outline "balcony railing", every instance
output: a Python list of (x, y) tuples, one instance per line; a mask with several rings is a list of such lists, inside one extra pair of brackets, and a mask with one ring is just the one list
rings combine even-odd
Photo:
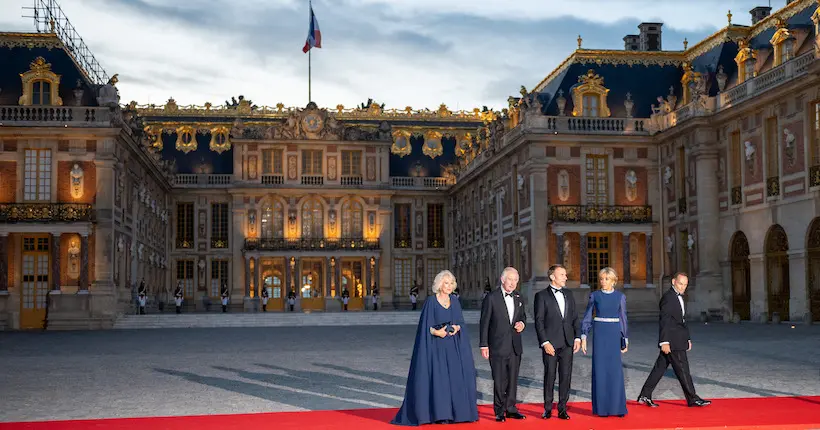
[(277, 238), (245, 238), (244, 250), (253, 251), (253, 250), (272, 251), (302, 251), (315, 250), (319, 251), (326, 250), (347, 250), (351, 251), (364, 250), (380, 250), (380, 245), (378, 239), (373, 240), (361, 238), (299, 238), (295, 239)]
[(301, 185), (316, 185), (320, 186), (324, 184), (324, 177), (320, 175), (301, 175)]
[(59, 203), (8, 203), (4, 204), (0, 204), (0, 223), (6, 223), (29, 222), (33, 223), (62, 222), (73, 222), (94, 221), (94, 212), (91, 204)]
[(211, 241), (211, 248), (214, 249), (221, 249), (228, 248), (228, 240), (225, 238), (212, 238)]
[(229, 174), (176, 174), (174, 184), (176, 187), (189, 188), (212, 188), (216, 187), (220, 188), (224, 188), (232, 185), (232, 179), (233, 175)]
[(610, 206), (606, 206), (564, 205), (551, 205), (551, 222), (558, 222), (581, 223), (648, 223), (652, 222), (652, 211), (651, 206), (622, 206), (618, 205)]
[(645, 119), (641, 118), (603, 118), (581, 117), (557, 116), (527, 115), (523, 124), (519, 124), (519, 128), (522, 125), (526, 128), (542, 129), (546, 131), (561, 133), (582, 134), (611, 135), (649, 135), (648, 130), (645, 129)]
[(443, 177), (391, 177), (391, 188), (426, 190), (447, 190), (452, 184), (453, 182)]
[(284, 184), (284, 176), (281, 174), (263, 174), (261, 178), (261, 185), (280, 185)]
[(394, 248), (396, 248), (407, 249), (412, 248), (412, 239), (408, 237), (396, 237), (394, 240)]
[(363, 181), (363, 180), (362, 176), (355, 175), (357, 176), (343, 176), (340, 178), (340, 182), (342, 186), (355, 186), (362, 185)]
[(111, 115), (108, 107), (89, 107), (41, 106), (0, 106), (0, 126), (73, 127), (111, 127)]

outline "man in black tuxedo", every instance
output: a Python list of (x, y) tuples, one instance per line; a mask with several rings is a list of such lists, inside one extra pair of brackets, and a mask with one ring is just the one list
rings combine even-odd
[(685, 316), (685, 305), (682, 297), (688, 285), (688, 276), (682, 272), (677, 272), (672, 279), (672, 287), (662, 297), (660, 301), (659, 330), (659, 341), (660, 353), (655, 364), (642, 388), (637, 401), (651, 407), (659, 406), (652, 400), (652, 394), (656, 386), (663, 376), (670, 363), (685, 395), (689, 407), (700, 407), (710, 405), (710, 401), (701, 399), (696, 393), (690, 371), (686, 352), (692, 349), (692, 344)]
[(556, 373), (559, 380), (558, 419), (570, 419), (566, 409), (569, 395), (572, 371), (573, 354), (577, 352), (581, 345), (580, 332), (580, 321), (572, 292), (564, 290), (567, 279), (566, 269), (560, 265), (552, 265), (547, 272), (550, 280), (550, 286), (536, 294), (534, 300), (535, 326), (539, 345), (542, 350), (542, 355), (544, 367), (544, 411), (542, 418), (547, 419), (551, 417)]
[(519, 413), (516, 407), (517, 384), (522, 352), (521, 332), (524, 330), (526, 318), (525, 310), (519, 293), (515, 290), (519, 280), (518, 271), (510, 266), (503, 270), (501, 277), (501, 287), (487, 294), (483, 300), (480, 321), (480, 348), (483, 358), (489, 359), (493, 381), (494, 400), (493, 404), (496, 421), (503, 422), (506, 418), (525, 419), (525, 416)]

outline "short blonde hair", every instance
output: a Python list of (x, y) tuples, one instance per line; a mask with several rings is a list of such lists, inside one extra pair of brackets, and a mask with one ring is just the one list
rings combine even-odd
[(434, 279), (432, 287), (432, 293), (437, 294), (440, 290), (441, 286), (446, 278), (448, 277), (452, 279), (453, 287), (455, 291), (457, 284), (455, 277), (451, 271), (447, 270), (442, 270), (444, 271), (439, 272)]
[(619, 279), (617, 274), (614, 269), (610, 267), (606, 267), (602, 269), (601, 269), (598, 274), (599, 278), (606, 277), (612, 280), (613, 282), (613, 286), (617, 283)]

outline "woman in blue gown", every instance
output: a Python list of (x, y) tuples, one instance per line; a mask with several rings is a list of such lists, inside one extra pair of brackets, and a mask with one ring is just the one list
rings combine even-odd
[(455, 276), (446, 269), (437, 275), (432, 288), (435, 296), (427, 297), (422, 308), (408, 375), (405, 395), (402, 406), (391, 423), (399, 425), (417, 425), (435, 423), (473, 422), (478, 420), (477, 403), (476, 374), (472, 352), (459, 300), (452, 294), (456, 286)]
[(621, 354), (627, 352), (628, 344), (628, 336), (625, 294), (615, 290), (614, 286), (618, 279), (617, 275), (612, 268), (606, 267), (599, 272), (600, 289), (591, 293), (582, 322), (582, 350), (586, 355), (587, 347), (587, 335), (594, 330), (592, 354), (592, 413), (599, 416), (623, 416), (627, 414), (623, 367)]

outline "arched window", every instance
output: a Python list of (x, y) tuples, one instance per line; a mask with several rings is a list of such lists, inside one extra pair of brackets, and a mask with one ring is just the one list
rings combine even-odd
[(37, 57), (30, 65), (30, 70), (24, 73), (20, 74), (23, 90), (23, 94), (19, 99), (18, 104), (24, 106), (62, 106), (62, 100), (59, 96), (59, 86), (61, 77), (51, 71), (51, 64), (47, 63), (43, 57)]
[(40, 79), (32, 82), (32, 105), (39, 105), (46, 106), (51, 105), (51, 82), (44, 80)]
[(604, 78), (597, 74), (591, 69), (587, 73), (578, 77), (578, 83), (571, 88), (572, 97), (574, 105), (572, 115), (578, 117), (610, 117), (610, 112), (607, 102), (607, 95), (610, 90), (604, 86)]
[(262, 208), (261, 226), (262, 238), (269, 238), (273, 237), (272, 226), (272, 218), (273, 210), (269, 202)]
[(598, 117), (598, 105), (599, 95), (595, 94), (588, 93), (583, 96), (583, 117)]
[(284, 238), (284, 206), (278, 201), (274, 201), (273, 204), (268, 203), (262, 208), (261, 229), (263, 238)]
[(321, 204), (315, 200), (307, 200), (302, 207), (302, 238), (319, 238), (323, 237), (323, 209)]
[(350, 201), (345, 202), (342, 208), (342, 238), (359, 238), (363, 237), (363, 230), (362, 226), (363, 222), (362, 207), (357, 201)]

